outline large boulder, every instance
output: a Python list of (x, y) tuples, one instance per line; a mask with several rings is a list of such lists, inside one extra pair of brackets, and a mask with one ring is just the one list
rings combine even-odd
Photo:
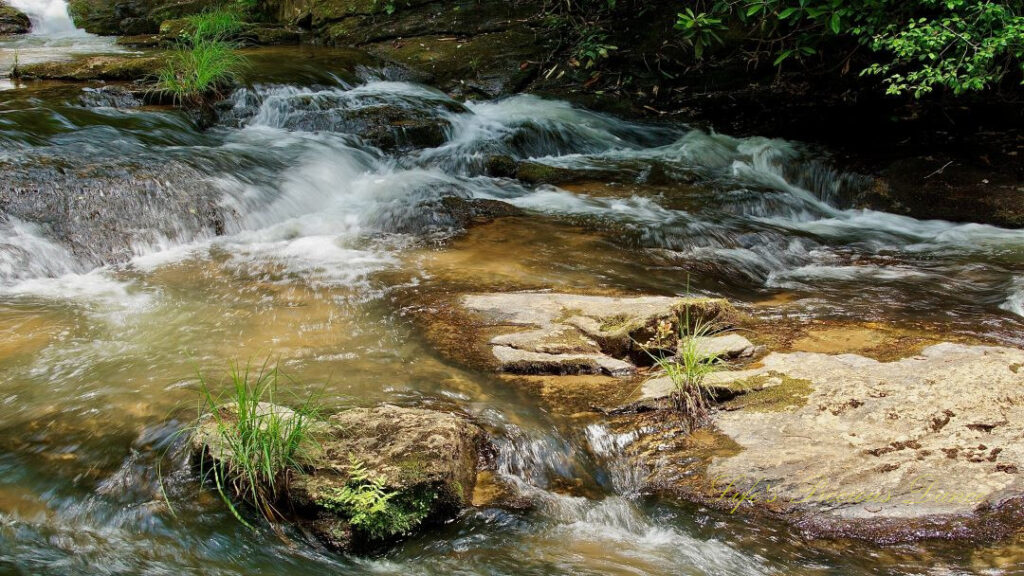
[[(715, 429), (721, 436), (715, 449), (701, 449), (695, 440), (680, 435), (669, 426), (640, 439), (626, 451), (647, 473), (646, 490), (669, 494), (731, 511), (768, 514), (792, 522), (811, 537), (853, 537), (885, 542), (932, 538), (980, 538), (1004, 535), (1024, 522), (1024, 363), (1024, 349), (944, 343), (928, 347), (917, 355), (888, 363), (852, 354), (833, 355), (803, 352), (770, 354), (750, 370), (718, 373), (712, 382), (737, 394), (714, 417)], [(648, 399), (663, 397), (671, 392), (671, 382), (659, 378), (646, 383), (643, 392)]]
[(103, 35), (133, 35), (152, 34), (158, 31), (161, 22), (200, 13), (221, 3), (217, 0), (70, 0), (68, 4), (71, 17), (77, 26), (91, 33)]
[(31, 24), (27, 15), (0, 0), (0, 35), (22, 34), (27, 32), (31, 29)]
[[(339, 498), (353, 480), (354, 462), (367, 477), (381, 480), (383, 491), (392, 494), (388, 501), (389, 513), (403, 529), (389, 537), (398, 537), (419, 527), (452, 519), (464, 508), (471, 505), (478, 474), (489, 453), (485, 431), (460, 413), (382, 405), (377, 407), (350, 409), (332, 416), (315, 430), (316, 446), (311, 450), (307, 469), (291, 478), (283, 497), (296, 513), (297, 520), (305, 524), (328, 545), (344, 550), (369, 544), (379, 544), (388, 538), (373, 534), (352, 518)], [(224, 444), (217, 423), (207, 418), (198, 428), (192, 442), (205, 453), (230, 465), (232, 456)], [(267, 404), (264, 409), (288, 415), (287, 409)]]
[[(234, 214), (220, 204), (220, 191), (196, 170), (180, 162), (146, 163), (144, 159), (121, 158), (87, 161), (83, 158), (25, 155), (0, 162), (4, 177), (0, 181), (0, 218), (11, 217), (42, 226), (87, 267), (123, 262), (135, 255), (139, 247), (155, 245), (168, 239), (182, 243), (222, 234)], [(95, 92), (88, 95), (102, 105), (114, 103), (115, 94), (103, 95)]]

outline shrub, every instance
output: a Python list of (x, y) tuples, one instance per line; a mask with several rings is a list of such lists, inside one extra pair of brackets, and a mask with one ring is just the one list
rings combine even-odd
[(312, 433), (320, 412), (311, 396), (293, 411), (276, 405), (278, 384), (282, 376), (277, 367), (269, 368), (266, 364), (256, 371), (234, 365), (229, 372), (230, 387), (226, 392), (214, 395), (203, 375), (199, 375), (201, 398), (198, 432), (203, 432), (214, 426), (213, 434), (205, 437), (215, 464), (202, 475), (212, 478), (218, 492), (238, 520), (249, 526), (232, 502), (237, 499), (256, 507), (266, 519), (273, 521), (281, 517), (276, 505), (293, 475), (304, 470), (310, 452), (318, 445)]
[(215, 9), (187, 17), (188, 22), (186, 40), (194, 42), (196, 40), (229, 40), (235, 37), (245, 27), (237, 10), (229, 9)]
[(247, 63), (246, 59), (238, 53), (237, 46), (232, 40), (244, 27), (237, 9), (217, 9), (188, 17), (188, 26), (172, 52), (167, 63), (157, 74), (158, 91), (171, 95), (176, 104), (201, 104), (211, 96), (218, 95), (221, 90), (237, 82)]
[(764, 55), (771, 56), (775, 65), (817, 54), (829, 41), (844, 40), (867, 47), (876, 54), (876, 61), (867, 65), (861, 74), (882, 76), (889, 94), (911, 93), (918, 97), (941, 87), (958, 94), (980, 90), (998, 84), (1010, 69), (1024, 72), (1024, 4), (1019, 0), (996, 2), (988, 0), (709, 0), (697, 3), (704, 11), (687, 10), (678, 14), (676, 27), (693, 47), (695, 56), (699, 59), (708, 45), (722, 41), (717, 34), (731, 25), (743, 30), (756, 44), (750, 55), (755, 60)]

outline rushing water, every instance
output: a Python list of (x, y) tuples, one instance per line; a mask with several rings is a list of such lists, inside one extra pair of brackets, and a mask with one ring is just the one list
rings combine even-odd
[[(396, 310), (390, 296), (409, 287), (436, 288), (449, 280), (410, 254), (444, 253), (460, 225), (441, 198), (500, 199), (526, 211), (527, 216), (503, 223), (499, 263), (542, 262), (538, 284), (674, 294), (700, 290), (751, 303), (784, 294), (803, 315), (904, 321), (926, 319), (1012, 343), (1023, 344), (1024, 233), (981, 225), (932, 222), (846, 207), (862, 179), (830, 171), (819, 152), (799, 144), (762, 138), (739, 139), (680, 126), (633, 123), (531, 96), (461, 104), (434, 90), (365, 70), (301, 83), (257, 85), (231, 94), (213, 128), (200, 132), (178, 111), (145, 107), (121, 91), (57, 87), (6, 91), (0, 99), (0, 157), (6, 181), (0, 189), (0, 473), (0, 570), (16, 573), (221, 574), (334, 572), (392, 574), (959, 574), (991, 565), (985, 550), (807, 546), (787, 530), (695, 509), (647, 502), (637, 495), (637, 474), (618, 455), (633, 437), (542, 411), (534, 399), (491, 376), (451, 365), (438, 357)], [(457, 406), (479, 417), (498, 437), (499, 473), (537, 504), (531, 511), (476, 509), (439, 531), (410, 539), (380, 558), (358, 559), (330, 553), (296, 533), (285, 543), (268, 530), (252, 533), (234, 521), (217, 499), (197, 486), (177, 447), (177, 433), (194, 414), (196, 369), (215, 374), (233, 360), (261, 360), (269, 356), (334, 408), (380, 402)], [(532, 185), (486, 175), (488, 157), (507, 155), (593, 176), (570, 186)], [(386, 111), (444, 127), (443, 144), (419, 147), (400, 129), (384, 149), (369, 145), (364, 118)], [(492, 277), (498, 285), (517, 274), (486, 265), (492, 253), (471, 251), (454, 259), (456, 270), (482, 265), (484, 272), (450, 280), (450, 287)]]

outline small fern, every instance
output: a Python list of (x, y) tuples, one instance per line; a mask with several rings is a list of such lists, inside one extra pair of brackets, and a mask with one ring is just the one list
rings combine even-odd
[(385, 477), (371, 473), (366, 467), (364, 463), (353, 455), (349, 455), (348, 471), (349, 477), (345, 486), (333, 489), (324, 502), (325, 508), (339, 513), (346, 517), (353, 528), (372, 540), (381, 540), (389, 537), (407, 534), (419, 525), (429, 514), (430, 504), (434, 497), (432, 493), (424, 498), (399, 497), (400, 493), (387, 488), (387, 481)]

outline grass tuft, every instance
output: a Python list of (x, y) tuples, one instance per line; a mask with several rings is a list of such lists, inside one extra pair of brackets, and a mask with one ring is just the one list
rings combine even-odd
[(242, 30), (244, 25), (237, 10), (221, 8), (204, 12), (187, 17), (188, 25), (186, 29), (190, 32), (185, 39), (198, 39), (227, 41), (236, 37)]
[[(723, 360), (719, 355), (707, 352), (701, 344), (704, 338), (721, 331), (716, 323), (699, 319), (691, 321), (688, 304), (678, 321), (678, 336), (673, 346), (666, 346), (665, 340), (675, 334), (671, 321), (659, 324), (656, 337), (642, 347), (661, 370), (673, 382), (673, 390), (670, 397), (674, 409), (682, 415), (691, 427), (701, 426), (707, 421), (713, 396), (711, 388), (705, 383), (708, 377), (722, 368)], [(667, 349), (674, 349), (674, 354), (668, 356), (663, 352)]]
[(181, 105), (188, 104), (197, 105), (205, 103), (210, 97), (219, 95), (222, 90), (238, 82), (247, 64), (246, 58), (237, 52), (238, 45), (232, 40), (244, 27), (237, 11), (221, 9), (207, 12), (190, 17), (188, 29), (170, 55), (168, 62), (157, 74), (157, 90), (171, 96), (175, 103)]
[(306, 469), (309, 457), (318, 446), (312, 430), (319, 420), (319, 408), (311, 395), (295, 410), (277, 406), (278, 383), (284, 377), (277, 367), (270, 368), (265, 364), (257, 370), (232, 366), (228, 374), (229, 385), (225, 391), (215, 395), (204, 376), (199, 375), (201, 399), (198, 430), (204, 437), (206, 448), (214, 463), (203, 475), (212, 479), (220, 495), (238, 520), (250, 527), (236, 508), (235, 501), (239, 500), (257, 508), (268, 521), (275, 522), (283, 517), (277, 507), (292, 477)]

